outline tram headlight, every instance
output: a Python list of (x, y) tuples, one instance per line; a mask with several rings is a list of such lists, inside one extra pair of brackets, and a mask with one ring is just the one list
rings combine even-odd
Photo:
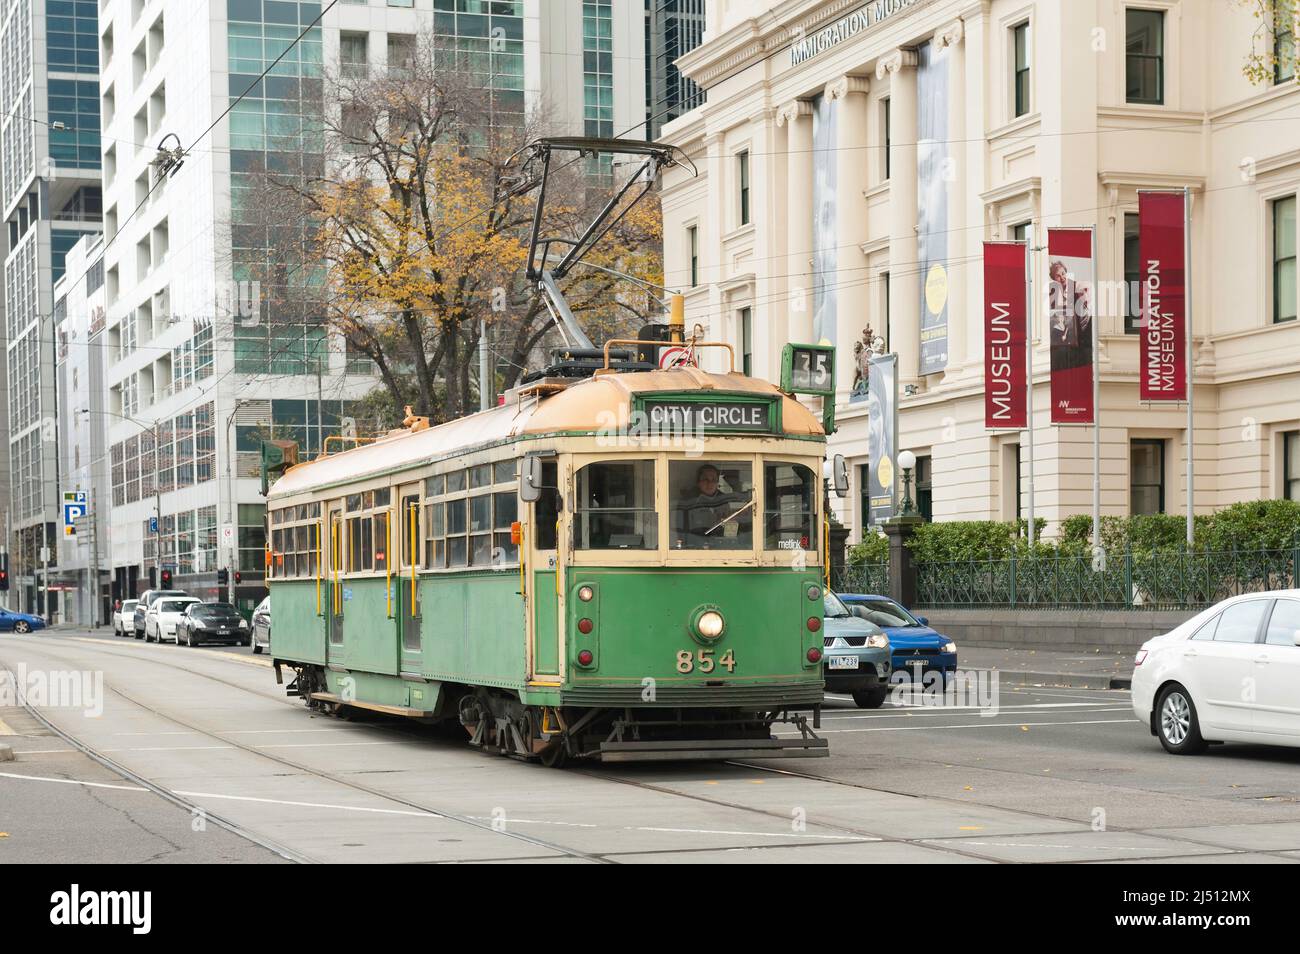
[(594, 593), (593, 589), (589, 586), (583, 585), (578, 591), (578, 598), (584, 602), (589, 602), (593, 599)]
[(706, 638), (715, 639), (721, 636), (725, 628), (725, 622), (721, 614), (713, 609), (701, 614), (697, 621), (697, 629), (700, 635)]

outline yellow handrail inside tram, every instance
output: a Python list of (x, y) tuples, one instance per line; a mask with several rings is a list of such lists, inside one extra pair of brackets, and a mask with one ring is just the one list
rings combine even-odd
[(315, 525), (317, 541), (316, 555), (317, 559), (316, 575), (316, 616), (321, 617), (321, 598), (322, 566), (322, 526), (319, 522)]
[(417, 583), (416, 570), (418, 560), (417, 537), (418, 504), (411, 503), (408, 508), (410, 551), (410, 615), (413, 619), (416, 614), (416, 587)]
[(387, 615), (389, 619), (393, 619), (392, 606), (393, 589), (391, 584), (392, 556), (391, 540), (392, 536), (391, 519), (391, 511), (384, 511), (385, 521), (385, 567), (386, 589)]
[(341, 544), (341, 520), (331, 519), (332, 549), (333, 591), (333, 609), (336, 616), (341, 613), (341, 592), (339, 584), (339, 574), (342, 551)]

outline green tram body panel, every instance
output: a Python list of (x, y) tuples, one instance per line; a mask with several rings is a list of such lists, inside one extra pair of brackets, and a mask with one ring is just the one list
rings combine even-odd
[[(807, 631), (806, 620), (821, 613), (820, 599), (809, 601), (807, 591), (820, 584), (815, 572), (773, 568), (683, 568), (571, 567), (567, 656), (560, 688), (529, 686), (526, 679), (526, 639), (518, 572), (509, 570), (417, 575), (419, 651), (404, 651), (401, 625), (410, 577), (344, 579), (340, 584), (341, 641), (330, 645), (325, 617), (318, 614), (314, 582), (274, 581), (273, 655), (282, 661), (341, 667), (354, 677), (355, 699), (432, 711), (437, 703), (437, 682), (515, 689), (528, 704), (757, 707), (821, 701), (821, 666), (807, 664), (807, 649), (821, 644), (820, 634)], [(538, 673), (557, 670), (559, 644), (554, 571), (533, 572)], [(714, 641), (695, 637), (689, 625), (694, 612), (715, 607), (727, 620), (726, 631)], [(413, 675), (431, 683), (418, 704), (408, 698)], [(329, 613), (332, 582), (321, 582), (321, 612)], [(589, 636), (580, 633), (577, 622), (586, 616), (595, 624)], [(582, 586), (591, 586), (594, 598), (586, 604), (576, 597)], [(680, 672), (682, 652), (692, 654), (690, 672)], [(594, 653), (592, 666), (577, 663), (583, 649)], [(341, 673), (330, 669), (331, 691), (338, 692)], [(730, 652), (734, 664), (729, 670), (723, 661)]]

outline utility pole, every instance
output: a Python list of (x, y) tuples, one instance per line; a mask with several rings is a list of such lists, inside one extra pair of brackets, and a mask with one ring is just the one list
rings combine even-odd
[(88, 496), (91, 518), (91, 582), (92, 626), (97, 629), (100, 625), (99, 562), (98, 514), (95, 489), (92, 483)]

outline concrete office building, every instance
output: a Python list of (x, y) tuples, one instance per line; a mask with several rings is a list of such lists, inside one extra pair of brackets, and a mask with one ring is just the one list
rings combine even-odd
[(100, 230), (100, 178), (97, 0), (14, 0), (0, 8), (0, 215), (4, 223), (0, 244), (3, 280), (5, 403), (3, 452), (8, 486), (2, 486), (12, 589), (5, 600), (12, 608), (59, 615), (58, 594), (46, 609), (40, 589), (43, 548), (51, 565), (56, 565), (61, 476), (58, 470), (54, 365), (53, 285), (63, 273), (66, 253), (84, 234)]
[[(1278, 24), (1275, 37), (1244, 6), (1185, 0), (1062, 3), (1055, 0), (713, 0), (703, 43), (677, 62), (682, 72), (706, 91), (706, 103), (669, 124), (662, 136), (694, 157), (700, 177), (673, 168), (663, 181), (668, 285), (687, 289), (687, 321), (734, 343), (758, 375), (776, 380), (784, 342), (826, 340), (838, 346), (837, 431), (830, 446), (853, 461), (854, 493), (839, 504), (842, 522), (861, 533), (868, 420), (854, 355), (868, 328), (899, 356), (899, 448), (916, 452), (919, 503), (934, 520), (1012, 519), (1025, 510), (1027, 433), (985, 431), (981, 241), (1027, 238), (1041, 247), (1047, 226), (1097, 226), (1098, 289), (1134, 290), (1138, 279), (1137, 214), (1139, 189), (1192, 189), (1196, 511), (1203, 513), (1239, 500), (1300, 496), (1300, 322), (1296, 321), (1297, 194), (1300, 190), (1300, 97), (1291, 60), (1284, 56), (1271, 82), (1252, 84), (1242, 73), (1250, 51), (1292, 48), (1292, 24)], [(1098, 301), (1102, 507), (1105, 514), (1181, 512), (1186, 504), (1187, 421), (1185, 405), (1145, 405), (1138, 400), (1139, 350), (1137, 295)], [(1092, 429), (1049, 424), (1047, 323), (1041, 294), (1035, 295), (1033, 319), (1035, 503), (1051, 534), (1063, 517), (1092, 509)], [(1042, 288), (1048, 262), (1040, 249), (1031, 264)]]

